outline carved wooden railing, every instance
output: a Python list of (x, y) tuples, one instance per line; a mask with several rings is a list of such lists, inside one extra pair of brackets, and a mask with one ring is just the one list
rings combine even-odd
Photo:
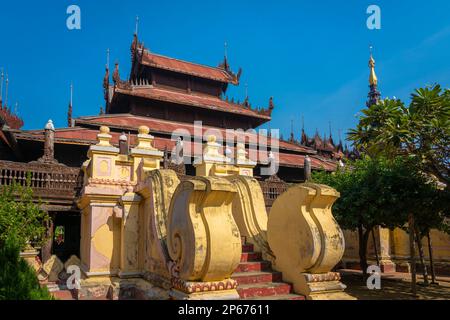
[(266, 207), (268, 208), (272, 207), (272, 206), (275, 201), (281, 194), (287, 190), (289, 186), (288, 183), (287, 183), (276, 176), (271, 176), (271, 177), (265, 180), (259, 181), (264, 197)]
[(12, 185), (14, 182), (21, 186), (28, 186), (32, 188), (34, 196), (40, 198), (47, 200), (67, 200), (71, 201), (77, 197), (83, 186), (83, 180), (81, 168), (74, 168), (61, 165), (38, 163), (21, 163), (5, 161), (0, 161), (0, 187), (5, 186)]

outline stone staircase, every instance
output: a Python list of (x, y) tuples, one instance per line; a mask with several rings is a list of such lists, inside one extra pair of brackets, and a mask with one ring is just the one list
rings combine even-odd
[(242, 251), (241, 262), (232, 277), (232, 278), (238, 282), (238, 292), (242, 300), (305, 300), (304, 296), (295, 294), (294, 295), (292, 285), (287, 283), (282, 282), (282, 273), (271, 270), (271, 263), (267, 261), (262, 260), (262, 254), (259, 252), (254, 252), (254, 245), (244, 243), (242, 246)]
[[(245, 243), (242, 246), (241, 262), (235, 272), (233, 273), (232, 278), (238, 282), (238, 286), (237, 290), (242, 300), (305, 300), (305, 296), (293, 294), (293, 289), (291, 284), (282, 281), (282, 273), (271, 270), (271, 262), (262, 260), (262, 253), (254, 251), (254, 245)], [(74, 300), (76, 299), (71, 292), (64, 286), (59, 286), (54, 283), (46, 285), (55, 298), (62, 300)], [(97, 297), (91, 297), (87, 300), (108, 300), (107, 296), (102, 294)], [(81, 301), (87, 298), (80, 298)]]

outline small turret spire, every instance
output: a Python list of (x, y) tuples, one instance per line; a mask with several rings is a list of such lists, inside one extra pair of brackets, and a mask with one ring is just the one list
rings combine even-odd
[(224, 57), (226, 61), (227, 59), (227, 43), (225, 40), (224, 45)]
[(9, 79), (7, 72), (6, 74), (5, 89), (5, 107), (7, 107), (8, 103), (8, 95)]
[(294, 121), (295, 120), (291, 119), (291, 127), (290, 138), (290, 142), (294, 142), (295, 138), (294, 133)]
[(377, 104), (381, 97), (381, 95), (379, 91), (378, 90), (378, 79), (375, 72), (375, 60), (373, 57), (373, 48), (374, 47), (370, 46), (370, 53), (369, 66), (370, 70), (369, 83), (370, 90), (368, 96), (367, 107)]
[(70, 101), (69, 103), (67, 117), (68, 127), (72, 127), (73, 109), (73, 85), (71, 82), (70, 87)]
[(377, 86), (378, 82), (378, 80), (375, 71), (375, 61), (373, 57), (373, 51), (372, 53), (373, 48), (374, 47), (370, 46), (370, 53), (369, 66), (370, 70), (369, 83), (371, 86), (373, 85)]
[(139, 16), (136, 16), (135, 32), (136, 37), (138, 35), (139, 21)]
[(1, 70), (0, 79), (1, 77), (0, 84), (0, 107), (2, 106), (3, 90), (4, 74), (3, 67)]
[(107, 56), (106, 57), (106, 67), (109, 71), (110, 59), (110, 49), (108, 48), (106, 52)]

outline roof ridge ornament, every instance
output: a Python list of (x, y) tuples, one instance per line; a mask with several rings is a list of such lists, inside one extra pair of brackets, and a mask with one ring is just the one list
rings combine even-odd
[(375, 85), (375, 87), (378, 83), (378, 79), (375, 72), (375, 63), (376, 63), (373, 57), (372, 51), (373, 47), (371, 45), (370, 48), (370, 54), (369, 65), (370, 71), (369, 84), (371, 85)]

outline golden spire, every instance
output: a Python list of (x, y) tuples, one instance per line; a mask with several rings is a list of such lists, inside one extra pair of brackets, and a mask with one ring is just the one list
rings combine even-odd
[(377, 86), (378, 82), (378, 80), (375, 71), (375, 61), (372, 54), (372, 47), (370, 47), (370, 52), (371, 50), (369, 64), (370, 71), (369, 84), (372, 86)]

